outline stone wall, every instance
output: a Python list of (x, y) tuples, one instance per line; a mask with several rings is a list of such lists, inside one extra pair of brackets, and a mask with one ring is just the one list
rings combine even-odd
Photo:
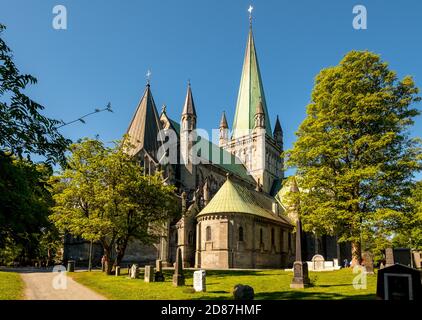
[[(200, 250), (197, 254), (197, 260), (198, 267), (205, 268), (274, 268), (287, 267), (289, 261), (288, 242), (288, 234), (292, 229), (270, 221), (245, 214), (228, 214), (226, 215), (210, 215), (199, 219), (199, 242)], [(207, 228), (211, 229), (211, 238), (207, 241)]]

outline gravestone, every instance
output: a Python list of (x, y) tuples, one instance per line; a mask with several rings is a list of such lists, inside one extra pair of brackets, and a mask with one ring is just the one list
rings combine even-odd
[(75, 261), (73, 260), (69, 260), (68, 263), (67, 272), (74, 272), (75, 268)]
[(409, 267), (412, 267), (412, 257), (411, 250), (408, 248), (394, 248), (393, 251), (394, 259), (394, 263), (399, 263), (397, 264), (405, 265)]
[(414, 251), (413, 254), (413, 262), (414, 268), (421, 269), (421, 252), (419, 251)]
[[(300, 288), (302, 289), (310, 285), (310, 280), (308, 274), (308, 264), (303, 262), (303, 255), (301, 242), (302, 240), (302, 232), (301, 223), (300, 219), (297, 219), (296, 224), (296, 248), (295, 261), (293, 265), (293, 278), (289, 288)], [(296, 187), (297, 190), (297, 184)]]
[(339, 260), (336, 258), (334, 258), (333, 261), (333, 267), (335, 268), (339, 268), (340, 267), (339, 264)]
[(303, 263), (302, 261), (295, 261), (293, 267), (293, 272), (294, 276), (290, 285), (290, 288), (304, 288), (310, 285), (310, 280), (308, 274), (308, 267), (307, 263)]
[(380, 265), (380, 269), (384, 269), (385, 267), (383, 262), (381, 262)]
[(386, 248), (385, 251), (385, 258), (386, 262), (385, 267), (387, 267), (391, 266), (395, 264), (394, 259), (394, 253), (392, 248)]
[(115, 276), (120, 276), (120, 266), (116, 266), (115, 269)]
[(155, 282), (164, 282), (165, 279), (163, 274), (162, 271), (162, 260), (156, 260), (156, 271), (154, 277)]
[(254, 298), (254, 292), (253, 288), (247, 285), (243, 285), (239, 284), (235, 286), (233, 290), (233, 294), (234, 300), (253, 300)]
[(366, 251), (362, 253), (362, 264), (365, 268), (366, 273), (370, 274), (374, 274), (373, 256), (371, 252)]
[(145, 265), (144, 278), (144, 282), (153, 282), (154, 280), (154, 267), (147, 265), (146, 267)]
[(173, 285), (176, 286), (183, 286), (185, 283), (185, 279), (183, 273), (183, 264), (181, 248), (179, 248), (178, 247), (177, 252), (175, 267), (175, 271), (173, 277)]
[(136, 279), (138, 276), (138, 266), (137, 264), (133, 264), (130, 270), (130, 278), (132, 279)]
[(324, 268), (324, 264), (325, 260), (323, 256), (318, 254), (312, 257), (312, 262), (313, 270), (316, 271), (323, 270)]
[(377, 286), (377, 298), (383, 300), (422, 300), (421, 271), (400, 264), (396, 264), (392, 266), (383, 268), (384, 269), (378, 271)]
[(197, 270), (199, 271), (195, 271), (193, 275), (193, 286), (195, 291), (198, 292), (205, 292), (206, 290), (206, 272), (203, 270)]

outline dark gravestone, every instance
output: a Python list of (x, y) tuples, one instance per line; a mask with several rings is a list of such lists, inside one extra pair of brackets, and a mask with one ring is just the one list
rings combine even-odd
[(392, 266), (383, 268), (384, 269), (378, 271), (377, 284), (377, 298), (384, 300), (422, 300), (421, 271), (399, 264), (396, 264)]
[(386, 262), (385, 267), (387, 267), (391, 266), (395, 264), (394, 260), (394, 256), (393, 249), (391, 248), (386, 248), (385, 251), (385, 258)]
[(67, 271), (70, 272), (74, 272), (75, 268), (75, 261), (73, 260), (69, 260), (68, 262)]
[(175, 267), (175, 271), (173, 277), (173, 285), (176, 286), (183, 286), (185, 283), (185, 279), (183, 273), (183, 264), (181, 248), (179, 248), (178, 247), (177, 252)]
[(366, 273), (373, 274), (374, 274), (374, 270), (373, 255), (371, 252), (366, 251), (362, 253), (362, 265), (365, 267)]
[(233, 290), (233, 294), (234, 300), (253, 300), (254, 298), (254, 292), (253, 288), (247, 285), (243, 285), (239, 284), (235, 286)]
[(394, 262), (399, 264), (409, 266), (407, 267), (412, 267), (412, 257), (411, 250), (408, 248), (394, 248), (393, 251), (394, 258)]

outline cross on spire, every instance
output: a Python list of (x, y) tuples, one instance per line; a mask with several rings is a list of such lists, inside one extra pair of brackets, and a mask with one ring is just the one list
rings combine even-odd
[(248, 9), (249, 15), (249, 20), (251, 26), (252, 24), (252, 15), (253, 7), (251, 4)]
[(150, 82), (150, 79), (152, 74), (149, 68), (146, 74), (147, 83), (149, 86)]

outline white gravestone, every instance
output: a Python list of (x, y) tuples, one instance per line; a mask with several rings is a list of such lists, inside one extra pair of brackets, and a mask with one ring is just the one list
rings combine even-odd
[(205, 292), (206, 290), (206, 272), (203, 270), (199, 270), (194, 272), (193, 283), (194, 290), (197, 292)]
[(137, 267), (138, 268), (137, 264), (133, 264), (131, 268), (130, 274), (130, 278), (132, 279), (136, 279), (138, 275), (138, 271)]

